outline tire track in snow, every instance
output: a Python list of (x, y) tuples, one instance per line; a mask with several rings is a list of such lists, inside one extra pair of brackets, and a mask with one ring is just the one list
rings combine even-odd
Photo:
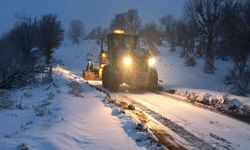
[[(125, 101), (129, 102), (148, 114), (168, 128), (173, 131), (178, 135), (185, 139), (188, 142), (194, 147), (201, 150), (205, 150), (224, 149), (229, 150), (233, 149), (230, 142), (224, 141), (222, 142), (225, 144), (218, 143), (220, 142), (215, 142), (211, 144), (207, 142), (193, 134), (188, 131), (183, 127), (177, 124), (169, 119), (154, 111), (144, 106), (140, 103), (126, 96), (122, 95), (120, 96), (119, 94), (118, 100)], [(112, 97), (112, 94), (111, 95)]]
[[(145, 112), (165, 126), (180, 136), (188, 142), (194, 147), (200, 150), (215, 150), (216, 148), (216, 147), (211, 145), (193, 134), (189, 132), (184, 128), (178, 125), (169, 119), (154, 111), (146, 107), (132, 99), (131, 99), (126, 96), (122, 95), (122, 94), (117, 97), (114, 98), (114, 94), (105, 89), (101, 86), (95, 85), (93, 85), (87, 82), (89, 85), (98, 90), (106, 94), (111, 99), (116, 99), (116, 101), (124, 102), (124, 101), (134, 105), (139, 108), (144, 112)], [(225, 146), (223, 146), (224, 148), (222, 149), (225, 149)]]
[(124, 101), (117, 100), (113, 99), (112, 94), (113, 93), (111, 93), (102, 87), (101, 86), (93, 85), (88, 82), (85, 82), (89, 85), (97, 90), (106, 94), (110, 102), (110, 103), (114, 104), (118, 107), (119, 107), (123, 110), (131, 115), (135, 118), (137, 119), (147, 127), (157, 139), (156, 141), (157, 141), (168, 149), (171, 150), (187, 150), (187, 148), (181, 145), (179, 142), (175, 141), (175, 138), (165, 130), (161, 129), (159, 125), (156, 124), (158, 123), (154, 121), (149, 119), (148, 114), (145, 114), (143, 111), (135, 109), (136, 110), (129, 110), (127, 106), (131, 103), (127, 103)]

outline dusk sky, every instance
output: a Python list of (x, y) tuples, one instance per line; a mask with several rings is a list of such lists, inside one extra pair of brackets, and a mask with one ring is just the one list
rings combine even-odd
[(85, 25), (87, 31), (94, 27), (98, 25), (103, 26), (108, 26), (111, 20), (115, 14), (126, 11), (131, 8), (138, 9), (139, 15), (141, 16), (143, 23), (148, 22), (157, 22), (160, 17), (167, 14), (171, 14), (177, 18), (181, 18), (182, 14), (183, 5), (186, 0), (0, 0), (0, 34), (5, 32), (12, 27), (15, 21), (15, 14), (20, 13), (25, 13), (32, 16), (39, 16), (43, 14), (52, 13), (57, 14), (62, 22), (64, 27), (67, 27), (70, 21), (74, 19), (79, 19), (83, 21)]

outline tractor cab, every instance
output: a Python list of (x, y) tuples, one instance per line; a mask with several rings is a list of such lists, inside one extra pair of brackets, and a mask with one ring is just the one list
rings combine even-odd
[(138, 88), (142, 88), (152, 90), (156, 90), (158, 87), (158, 78), (157, 71), (153, 68), (156, 61), (151, 52), (140, 49), (139, 44), (138, 35), (127, 34), (122, 30), (114, 30), (112, 33), (108, 34), (107, 40), (108, 52), (107, 50), (108, 58), (108, 63), (103, 69), (102, 75), (102, 79), (103, 87), (112, 90), (118, 90), (120, 84), (125, 83), (128, 85), (133, 86)]

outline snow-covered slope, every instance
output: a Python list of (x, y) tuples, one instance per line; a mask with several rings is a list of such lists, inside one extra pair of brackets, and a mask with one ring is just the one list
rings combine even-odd
[(203, 103), (228, 103), (228, 106), (224, 107), (235, 107), (238, 109), (245, 107), (250, 108), (250, 100), (249, 96), (247, 97), (236, 96), (229, 93), (230, 86), (225, 84), (225, 78), (230, 72), (232, 70), (233, 64), (230, 60), (224, 61), (216, 59), (215, 64), (216, 69), (214, 74), (207, 74), (203, 72), (204, 64), (204, 59), (197, 59), (197, 64), (193, 67), (187, 67), (184, 63), (184, 59), (179, 57), (179, 50), (175, 51), (177, 52), (172, 53), (167, 45), (160, 47), (161, 53), (158, 57), (158, 62), (157, 67), (159, 75), (159, 79), (163, 81), (161, 84), (165, 90), (171, 89), (175, 89), (177, 94), (191, 99)]
[[(101, 100), (105, 97), (105, 95), (94, 90), (86, 84), (83, 84), (81, 79), (74, 79), (64, 75), (66, 73), (55, 69), (54, 82), (48, 85), (32, 86), (15, 91), (12, 91), (10, 98), (15, 98), (21, 106), (18, 110), (15, 106), (10, 110), (0, 110), (0, 117), (1, 121), (0, 128), (0, 150), (18, 149), (16, 148), (23, 144), (30, 149), (48, 150), (61, 149), (73, 150), (82, 149), (121, 149), (125, 150), (130, 149), (145, 149), (142, 147), (138, 147), (134, 141), (126, 135), (123, 129), (124, 124), (122, 124), (116, 117), (112, 115), (112, 109), (105, 107)], [(75, 91), (80, 91), (79, 96)]]
[(232, 64), (230, 61), (226, 61), (216, 60), (215, 62), (216, 70), (214, 74), (208, 74), (204, 73), (203, 69), (204, 67), (204, 60), (202, 59), (198, 59), (197, 62), (196, 66), (192, 67), (189, 67), (185, 66), (184, 62), (184, 58), (180, 58), (179, 56), (180, 54), (178, 50), (174, 53), (169, 50), (168, 46), (164, 46), (160, 48), (161, 52), (161, 55), (159, 56), (157, 68), (159, 72), (159, 78), (164, 81), (163, 85), (167, 88), (185, 88), (209, 90), (223, 91), (227, 91), (227, 88), (224, 83), (224, 80), (226, 76), (232, 68)]
[[(73, 45), (68, 42), (65, 41), (60, 48), (55, 51), (54, 55), (59, 64), (63, 65), (66, 69), (70, 70), (74, 73), (80, 76), (81, 76), (83, 68), (84, 69), (85, 69), (87, 62), (88, 58), (89, 59), (95, 60), (98, 59), (99, 52), (100, 50), (100, 46), (96, 44), (96, 42), (95, 40), (92, 40), (88, 41), (84, 41), (79, 45)], [(95, 63), (98, 64), (98, 62)]]

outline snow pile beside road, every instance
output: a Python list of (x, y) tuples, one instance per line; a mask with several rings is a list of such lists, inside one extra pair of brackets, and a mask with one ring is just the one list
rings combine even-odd
[[(230, 115), (239, 119), (243, 119), (245, 121), (250, 122), (249, 118), (250, 116), (250, 98), (231, 95), (227, 93), (218, 92), (206, 90), (185, 89), (179, 88), (181, 89), (177, 89), (165, 90), (169, 93), (174, 96), (176, 96), (181, 99), (192, 103), (201, 104), (214, 108), (219, 111)], [(177, 96), (182, 96), (180, 97)]]
[(222, 107), (226, 109), (231, 109), (240, 111), (243, 110), (250, 110), (250, 98), (237, 96), (232, 95), (224, 93), (218, 92), (214, 92), (203, 90), (204, 91), (198, 90), (192, 90), (178, 89), (177, 91), (176, 89), (176, 94), (186, 97), (188, 101), (195, 102), (199, 102), (207, 105), (219, 107)]

